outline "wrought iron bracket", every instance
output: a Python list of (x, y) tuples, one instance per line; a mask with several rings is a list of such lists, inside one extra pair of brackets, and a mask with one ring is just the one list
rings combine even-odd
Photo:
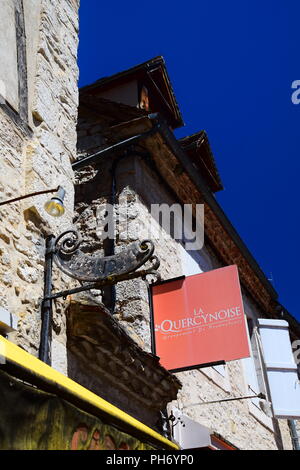
[(44, 300), (51, 300), (62, 297), (62, 298), (66, 299), (68, 295), (70, 295), (81, 292), (93, 289), (100, 289), (103, 287), (110, 285), (114, 285), (117, 283), (122, 281), (135, 279), (139, 277), (144, 280), (148, 275), (153, 275), (157, 276), (159, 274), (155, 271), (159, 266), (159, 261), (157, 257), (153, 257), (154, 264), (148, 269), (140, 270), (130, 273), (122, 275), (114, 276), (112, 275), (105, 279), (100, 281), (89, 284), (85, 284), (77, 288), (72, 289), (51, 294), (50, 296), (44, 298)]
[[(82, 240), (76, 230), (70, 230), (63, 233), (57, 237), (51, 249), (53, 260), (59, 269), (72, 278), (84, 283), (80, 287), (52, 294), (44, 298), (44, 300), (53, 299), (92, 289), (100, 289), (105, 286), (112, 285), (122, 281), (134, 279), (139, 277), (144, 278), (148, 275), (152, 274), (156, 274), (160, 264), (159, 259), (154, 254), (154, 244), (150, 239), (132, 243), (115, 255), (103, 257), (87, 255), (79, 249)], [(149, 261), (151, 264), (147, 269), (137, 270), (142, 266)]]
[[(39, 355), (40, 359), (49, 364), (51, 362), (49, 344), (50, 340), (52, 313), (52, 300), (60, 297), (65, 298), (69, 295), (93, 289), (100, 289), (105, 286), (113, 285), (122, 281), (135, 279), (140, 277), (145, 280), (148, 275), (158, 275), (157, 270), (160, 264), (159, 259), (154, 254), (154, 245), (151, 240), (135, 241), (119, 252), (111, 256), (102, 257), (85, 254), (80, 248), (82, 240), (77, 231), (73, 230), (68, 230), (59, 235), (57, 238), (50, 236), (46, 242), (46, 253), (44, 295), (42, 306), (42, 322), (41, 341)], [(70, 277), (82, 283), (83, 284), (73, 289), (57, 292), (52, 292), (52, 267), (53, 261), (60, 270)], [(148, 261), (150, 265), (140, 270)]]

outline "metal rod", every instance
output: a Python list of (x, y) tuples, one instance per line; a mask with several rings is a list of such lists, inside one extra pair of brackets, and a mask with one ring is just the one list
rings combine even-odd
[(76, 161), (72, 164), (72, 168), (74, 171), (92, 164), (96, 164), (99, 158), (109, 154), (113, 154), (117, 151), (125, 148), (129, 146), (142, 139), (144, 139), (152, 135), (158, 131), (160, 125), (155, 125), (154, 127), (144, 133), (138, 134), (115, 144), (86, 157)]
[(261, 394), (248, 396), (238, 397), (228, 398), (206, 402), (201, 402), (193, 404), (187, 405), (181, 408), (181, 409), (185, 409), (194, 406), (209, 404), (219, 403), (223, 402), (240, 400), (247, 399), (258, 398), (262, 399), (266, 399), (266, 397), (264, 394), (260, 393)]
[(12, 199), (0, 202), (0, 206), (2, 206), (11, 203), (21, 200), (31, 197), (44, 194), (53, 193), (57, 192), (58, 190), (58, 188), (54, 188), (56, 189), (46, 190), (40, 191), (17, 197)]
[(152, 296), (151, 287), (147, 279), (145, 278), (144, 277), (144, 282), (146, 283), (148, 295), (149, 308), (150, 316), (150, 323), (151, 343), (151, 352), (156, 355), (155, 335), (154, 313), (153, 306), (153, 300)]
[[(100, 287), (105, 286), (104, 284), (100, 286), (98, 284), (92, 283), (94, 284), (90, 284), (83, 286), (64, 291), (61, 291), (50, 295), (44, 298), (44, 302), (50, 300), (56, 299), (61, 297), (65, 298), (69, 295), (93, 289), (100, 289)], [(105, 284), (108, 285), (110, 284)]]
[(49, 294), (44, 296), (43, 302), (61, 297), (65, 298), (69, 295), (80, 292), (92, 289), (100, 289), (103, 287), (114, 285), (119, 282), (136, 279), (137, 278), (143, 278), (149, 274), (154, 275), (159, 275), (156, 271), (159, 266), (159, 262), (158, 258), (154, 256), (155, 260), (155, 264), (148, 269), (139, 270), (128, 273), (121, 274), (115, 277), (113, 275), (106, 278), (98, 281), (91, 284), (87, 284), (79, 287), (64, 291), (61, 291), (53, 294), (49, 290)]
[[(127, 150), (125, 150), (123, 155), (114, 159), (112, 163), (110, 173), (111, 171), (111, 192), (109, 198), (109, 202), (112, 206), (115, 212), (116, 200), (117, 185), (116, 174), (117, 168), (119, 161), (127, 156)], [(108, 247), (105, 251), (105, 255), (110, 256), (115, 255), (115, 239), (116, 233), (115, 235), (116, 226), (114, 217), (113, 213), (111, 222), (113, 225), (113, 231), (114, 235), (109, 241)], [(109, 305), (112, 316), (115, 312), (116, 298), (116, 289), (115, 285), (110, 285)]]
[(41, 335), (39, 353), (39, 359), (51, 366), (51, 351), (52, 329), (52, 300), (51, 296), (52, 286), (52, 276), (53, 254), (55, 238), (52, 234), (50, 236), (46, 238), (45, 268), (44, 285), (44, 298), (42, 302), (41, 309), (42, 322), (41, 329)]
[(293, 447), (294, 450), (300, 450), (300, 443), (295, 420), (288, 420), (288, 424), (290, 429), (290, 431)]

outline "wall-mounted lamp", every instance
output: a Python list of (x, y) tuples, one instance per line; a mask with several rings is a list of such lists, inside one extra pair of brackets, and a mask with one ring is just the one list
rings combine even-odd
[(48, 214), (54, 217), (59, 217), (63, 215), (65, 211), (65, 209), (63, 203), (65, 195), (65, 190), (60, 185), (57, 190), (57, 194), (48, 201), (45, 203), (44, 208)]
[(47, 201), (44, 207), (47, 213), (54, 217), (58, 217), (64, 215), (65, 209), (63, 203), (64, 198), (65, 194), (65, 190), (60, 185), (58, 188), (47, 190), (40, 191), (17, 197), (12, 199), (0, 202), (0, 206), (1, 206), (16, 202), (27, 198), (45, 194), (53, 193), (57, 193), (51, 200)]

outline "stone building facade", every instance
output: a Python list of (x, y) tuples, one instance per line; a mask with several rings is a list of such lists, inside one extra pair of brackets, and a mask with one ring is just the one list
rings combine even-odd
[[(43, 206), (50, 195), (37, 196), (0, 207), (0, 306), (16, 316), (17, 330), (10, 334), (10, 339), (37, 357), (40, 339), (41, 319), (41, 301), (43, 297), (45, 246), (45, 238), (50, 234), (58, 234), (72, 225), (74, 197), (72, 162), (76, 159), (76, 131), (78, 96), (77, 78), (78, 12), (79, 2), (75, 0), (6, 0), (1, 7), (0, 50), (1, 69), (0, 74), (0, 153), (1, 170), (0, 177), (1, 200), (5, 201), (20, 196), (61, 186), (66, 190), (65, 215), (57, 220), (46, 213)], [(66, 372), (65, 333), (65, 322), (61, 304), (57, 301), (54, 316), (52, 363)], [(60, 277), (56, 282), (58, 288), (68, 284), (68, 279)]]
[[(238, 265), (246, 314), (250, 325), (254, 326), (258, 317), (277, 318), (281, 309), (289, 321), (293, 338), (299, 338), (299, 325), (279, 304), (276, 293), (216, 202), (214, 193), (223, 188), (205, 131), (178, 141), (172, 131), (183, 123), (163, 60), (158, 58), (81, 90), (79, 103), (77, 84), (78, 0), (6, 0), (1, 11), (5, 27), (0, 27), (0, 179), (1, 201), (61, 186), (66, 190), (65, 214), (56, 220), (43, 210), (49, 195), (40, 195), (0, 206), (0, 333), (7, 336), (8, 341), (31, 354), (25, 358), (38, 357), (41, 339), (42, 300), (44, 296), (45, 266), (45, 239), (52, 234), (56, 236), (67, 230), (77, 229), (83, 239), (79, 249), (92, 260), (121, 253), (134, 242), (149, 238), (150, 225), (163, 280), (233, 264)], [(136, 279), (54, 299), (53, 304), (50, 377), (54, 369), (63, 375), (53, 375), (63, 382), (66, 376), (76, 382), (66, 382), (71, 389), (79, 384), (111, 404), (115, 414), (117, 406), (127, 427), (115, 415), (112, 421), (121, 430), (135, 429), (135, 437), (154, 431), (167, 437), (171, 433), (167, 416), (179, 409), (196, 422), (208, 427), (221, 439), (240, 449), (288, 449), (292, 446), (288, 422), (271, 419), (267, 404), (257, 399), (199, 406), (194, 404), (261, 391), (252, 374), (257, 372), (254, 358), (232, 362), (225, 365), (170, 374), (151, 351), (149, 292), (144, 280)], [(205, 246), (197, 252), (188, 252), (184, 240), (176, 240), (172, 234), (163, 230), (151, 212), (152, 204), (205, 204)], [(79, 283), (54, 266), (52, 279), (55, 291), (75, 288)], [(71, 445), (76, 446), (87, 431), (80, 426), (74, 433)], [(14, 328), (3, 329), (3, 311), (14, 318)], [(90, 437), (89, 448), (99, 448), (98, 429)], [(108, 222), (112, 222), (114, 237), (107, 242), (104, 235)], [(1, 378), (12, 371), (8, 368), (0, 368)], [(96, 152), (97, 156), (86, 162), (86, 158)], [(23, 382), (17, 377), (16, 388)], [(113, 444), (106, 439), (106, 448)], [(155, 433), (155, 442), (161, 438)]]
[[(204, 272), (231, 264), (238, 266), (250, 336), (259, 318), (281, 318), (282, 306), (278, 303), (277, 294), (243, 243), (216, 201), (214, 193), (223, 188), (205, 131), (178, 141), (171, 130), (181, 124), (178, 109), (168, 81), (162, 58), (157, 59), (112, 77), (101, 80), (80, 90), (78, 133), (78, 151), (82, 164), (75, 164), (76, 176), (75, 224), (83, 235), (86, 249), (95, 255), (112, 254), (111, 245), (106, 248), (101, 240), (104, 223), (111, 217), (114, 221), (115, 238), (113, 253), (123, 249), (131, 242), (149, 237), (149, 226), (155, 242), (155, 252), (160, 260), (160, 273), (163, 280)], [(239, 449), (292, 449), (292, 444), (289, 426), (287, 420), (277, 420), (272, 417), (269, 402), (258, 398), (210, 404), (206, 402), (267, 392), (259, 382), (262, 374), (255, 358), (255, 338), (251, 337), (252, 357), (218, 366), (175, 373), (182, 385), (176, 400), (168, 404), (168, 414), (181, 410), (194, 421), (210, 428), (212, 432)], [(109, 292), (93, 292), (84, 302), (110, 309), (114, 317), (135, 342), (145, 351), (151, 351), (150, 313), (147, 286), (142, 279), (118, 284)], [(174, 203), (187, 204), (203, 203), (205, 207), (205, 245), (198, 251), (186, 251), (184, 240), (176, 240), (172, 234), (163, 230), (158, 220), (154, 220), (150, 205), (163, 203), (171, 207)], [(285, 311), (285, 317), (289, 322), (293, 340), (299, 336), (299, 324)], [(139, 102), (139, 92), (145, 88), (149, 94), (148, 109)], [(159, 88), (167, 103), (161, 103), (155, 94)], [(113, 214), (108, 215), (107, 203), (114, 203)], [(126, 228), (123, 223), (125, 213), (127, 222)], [(139, 136), (133, 145), (131, 138)], [(93, 384), (99, 394), (102, 389)]]

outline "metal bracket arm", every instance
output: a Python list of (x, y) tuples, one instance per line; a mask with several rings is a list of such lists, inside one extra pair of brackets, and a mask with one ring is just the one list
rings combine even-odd
[[(88, 255), (79, 249), (82, 240), (77, 231), (73, 230), (68, 230), (57, 237), (51, 236), (46, 240), (46, 256), (44, 290), (44, 297), (42, 303), (42, 315), (41, 338), (39, 353), (39, 358), (46, 363), (51, 364), (51, 354), (50, 354), (52, 310), (52, 300), (61, 297), (65, 298), (69, 295), (76, 293), (93, 289), (100, 289), (105, 286), (112, 285), (122, 281), (134, 279), (140, 277), (144, 279), (150, 274), (157, 274), (157, 270), (160, 264), (159, 259), (153, 255), (154, 251), (154, 243), (150, 240), (146, 240), (132, 243), (120, 252), (113, 255), (104, 257)], [(55, 293), (52, 293), (52, 264), (53, 260), (60, 270), (72, 278), (84, 283), (79, 287)], [(140, 270), (137, 269), (146, 264), (149, 260), (151, 264), (148, 268)]]

